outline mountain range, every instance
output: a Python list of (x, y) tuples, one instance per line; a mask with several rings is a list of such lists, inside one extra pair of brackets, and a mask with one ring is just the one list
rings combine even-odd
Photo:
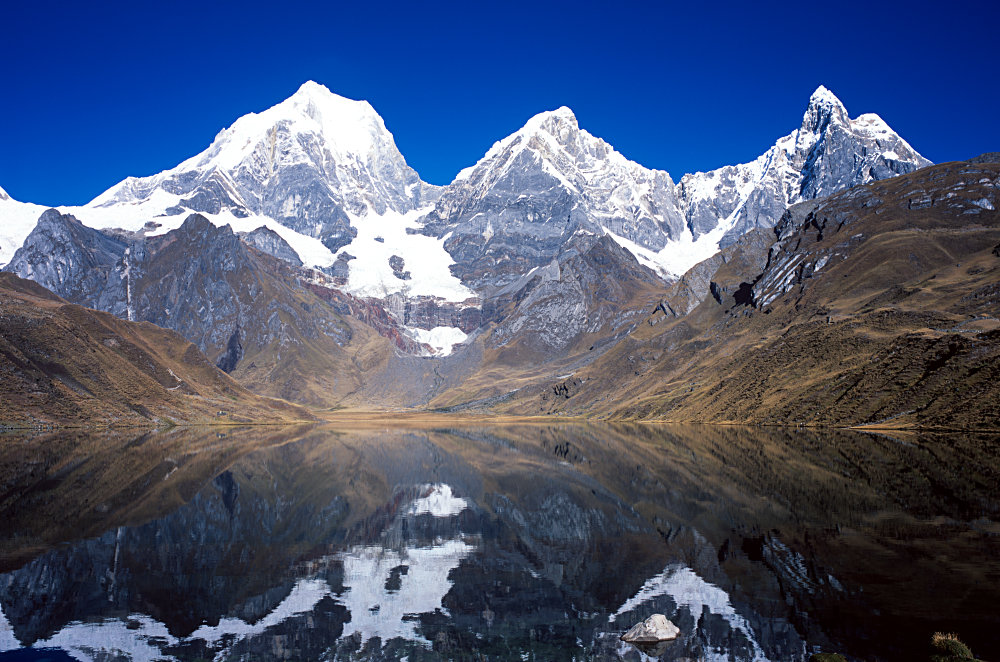
[[(367, 102), (348, 100), (308, 81), (292, 97), (265, 111), (244, 116), (219, 133), (207, 149), (162, 174), (124, 180), (86, 205), (49, 210), (0, 195), (0, 260), (5, 270), (33, 280), (67, 301), (177, 331), (247, 389), (311, 406), (486, 408), (656, 417), (694, 414), (687, 410), (641, 406), (598, 388), (584, 406), (566, 398), (579, 371), (603, 370), (619, 389), (643, 374), (617, 375), (633, 361), (636, 338), (650, 329), (683, 329), (687, 343), (706, 329), (701, 310), (732, 300), (724, 317), (771, 315), (807, 277), (819, 282), (854, 255), (851, 241), (805, 257), (789, 247), (789, 236), (817, 231), (822, 242), (842, 241), (841, 229), (862, 214), (865, 238), (885, 232), (880, 207), (907, 230), (911, 218), (934, 216), (929, 231), (956, 232), (970, 223), (995, 228), (996, 182), (987, 162), (974, 182), (963, 174), (968, 165), (944, 164), (938, 171), (874, 113), (851, 118), (838, 98), (822, 86), (809, 99), (801, 124), (752, 162), (679, 177), (636, 164), (584, 129), (568, 107), (536, 115), (443, 187), (427, 184), (407, 164), (381, 118)], [(920, 269), (879, 275), (878, 287), (897, 287), (940, 266), (935, 260), (919, 261)], [(698, 341), (700, 359), (735, 350), (731, 330)], [(675, 343), (659, 341), (654, 364), (680, 369)], [(840, 200), (836, 232), (814, 217), (827, 201)], [(923, 197), (892, 187), (875, 196), (870, 188), (889, 180), (910, 182)], [(980, 196), (967, 208), (940, 207), (949, 194), (966, 201), (972, 188)], [(848, 294), (837, 283), (824, 290), (824, 310)], [(992, 229), (961, 248), (978, 254)], [(738, 264), (740, 281), (715, 275)], [(544, 400), (554, 388), (565, 403)], [(741, 416), (709, 408), (727, 421)], [(671, 377), (686, 384), (692, 375), (682, 372)]]

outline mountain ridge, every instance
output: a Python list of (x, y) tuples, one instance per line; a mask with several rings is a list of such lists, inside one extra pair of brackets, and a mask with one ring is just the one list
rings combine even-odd
[[(736, 179), (753, 178), (748, 170), (797, 133), (789, 134), (754, 162), (686, 175), (675, 182), (666, 171), (645, 168), (621, 155), (610, 144), (580, 128), (573, 112), (566, 106), (531, 117), (521, 129), (496, 142), (476, 164), (461, 171), (447, 187), (428, 185), (405, 163), (383, 121), (367, 102), (348, 100), (309, 80), (289, 98), (261, 112), (244, 115), (218, 134), (209, 147), (170, 169), (149, 177), (127, 178), (82, 207), (61, 207), (92, 226), (161, 233), (179, 225), (177, 217), (191, 211), (205, 214), (218, 224), (230, 223), (237, 231), (249, 232), (264, 224), (288, 241), (303, 262), (332, 272), (341, 253), (356, 254), (349, 249), (362, 224), (385, 225), (386, 214), (403, 214), (434, 204), (437, 218), (422, 218), (423, 233), (443, 238), (446, 225), (455, 226), (447, 251), (462, 261), (470, 251), (480, 254), (505, 218), (487, 219), (454, 218), (454, 210), (469, 193), (452, 193), (450, 202), (438, 203), (439, 197), (461, 187), (474, 171), (513, 145), (521, 155), (533, 140), (557, 144), (556, 159), (542, 159), (539, 168), (575, 193), (586, 187), (585, 195), (553, 200), (532, 209), (547, 222), (574, 214), (572, 229), (611, 234), (649, 266), (673, 279), (744, 230), (775, 223), (779, 214), (776, 189), (752, 204), (757, 214), (724, 230), (718, 241), (697, 241), (727, 218), (738, 201), (745, 206), (749, 193), (737, 195)], [(875, 115), (862, 115), (857, 119), (885, 131), (891, 145), (898, 144), (913, 167), (928, 163)], [(822, 86), (811, 97), (802, 125), (820, 105), (847, 114), (839, 100)], [(495, 201), (511, 217), (524, 219), (515, 196), (500, 192)], [(713, 178), (720, 180), (709, 193), (723, 203), (708, 205), (695, 191), (705, 189)], [(386, 270), (379, 278), (391, 291), (406, 290)], [(0, 260), (9, 261), (15, 246), (6, 248), (0, 236)], [(582, 158), (586, 167), (569, 168), (567, 156)], [(5, 243), (12, 244), (31, 229), (22, 227)], [(656, 255), (672, 240), (680, 240), (667, 255)], [(877, 169), (876, 178), (906, 170)], [(340, 270), (372, 269), (357, 262)], [(813, 197), (826, 189), (813, 185), (807, 192)], [(554, 248), (541, 246), (542, 255), (552, 257)], [(585, 216), (600, 217), (604, 221), (586, 223)], [(574, 143), (568, 153), (559, 142)], [(537, 240), (551, 245), (552, 236)], [(414, 296), (428, 293), (410, 288)], [(530, 230), (538, 233), (537, 218)], [(782, 192), (781, 203), (791, 200)], [(528, 268), (539, 265), (529, 258)], [(324, 122), (327, 115), (339, 121)]]

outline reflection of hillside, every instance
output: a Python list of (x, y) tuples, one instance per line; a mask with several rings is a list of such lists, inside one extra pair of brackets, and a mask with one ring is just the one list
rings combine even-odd
[(114, 430), (98, 433), (82, 430), (68, 430), (32, 435), (5, 434), (0, 445), (0, 570), (15, 567), (52, 544), (95, 536), (118, 525), (138, 523), (168, 513), (194, 497), (203, 486), (234, 461), (253, 450), (300, 437), (310, 427), (178, 428), (162, 432)]
[[(2, 498), (5, 564), (22, 567), (0, 577), (0, 605), (21, 644), (63, 637), (74, 622), (102, 622), (106, 634), (133, 621), (139, 633), (165, 628), (164, 645), (179, 659), (250, 654), (276, 658), (276, 637), (298, 642), (300, 655), (333, 647), (346, 655), (375, 647), (390, 658), (428, 647), (446, 656), (467, 650), (505, 659), (527, 651), (556, 658), (586, 652), (618, 655), (613, 632), (656, 609), (673, 616), (686, 634), (667, 657), (700, 656), (723, 643), (742, 656), (793, 659), (805, 654), (806, 643), (890, 658), (912, 650), (911, 633), (955, 628), (980, 651), (995, 646), (997, 567), (991, 543), (996, 532), (999, 443), (992, 438), (894, 438), (849, 432), (594, 424), (365, 432), (318, 429), (234, 433), (225, 438), (183, 431), (140, 437), (52, 437), (46, 444), (32, 443), (25, 465), (11, 449), (0, 458), (7, 480)], [(54, 550), (24, 561), (63, 540), (86, 539)], [(871, 642), (872, 622), (885, 629)], [(326, 633), (308, 631), (318, 620)]]
[[(625, 425), (540, 430), (519, 440), (496, 430), (495, 448), (509, 445), (520, 457), (548, 453), (562, 463), (552, 465), (555, 470), (567, 470), (566, 463), (632, 507), (663, 534), (671, 554), (697, 571), (700, 576), (728, 590), (736, 603), (752, 604), (759, 613), (787, 614), (810, 641), (823, 642), (829, 636), (864, 650), (882, 650), (891, 657), (899, 655), (898, 645), (920, 650), (906, 630), (925, 632), (945, 626), (998, 645), (994, 628), (1000, 622), (991, 606), (1000, 573), (995, 557), (996, 521), (1000, 507), (1000, 444), (994, 436), (915, 436), (901, 438), (844, 431), (812, 431), (730, 427)], [(871, 622), (885, 623), (900, 634), (899, 641), (887, 636), (866, 642)], [(691, 531), (707, 540), (704, 546), (691, 543)]]

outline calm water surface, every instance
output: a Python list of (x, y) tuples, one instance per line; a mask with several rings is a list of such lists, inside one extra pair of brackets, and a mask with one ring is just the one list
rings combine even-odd
[[(435, 659), (560, 660), (611, 659), (804, 660), (816, 651), (837, 651), (859, 660), (925, 660), (933, 631), (956, 631), (983, 659), (1000, 659), (1000, 440), (995, 436), (910, 436), (743, 428), (581, 425), (361, 431), (310, 428), (0, 436), (0, 660), (416, 660)], [(618, 640), (624, 629), (658, 611), (680, 626), (681, 638), (660, 651), (642, 652)]]

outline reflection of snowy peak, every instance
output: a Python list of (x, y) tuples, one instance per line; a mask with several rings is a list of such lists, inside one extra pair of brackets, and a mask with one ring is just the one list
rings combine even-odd
[(170, 170), (150, 177), (127, 179), (95, 199), (90, 206), (105, 207), (126, 204), (160, 207), (159, 213), (180, 214), (184, 209), (212, 214), (228, 211), (238, 217), (264, 215), (308, 236), (320, 238), (334, 250), (348, 242), (353, 234), (348, 215), (409, 211), (437, 196), (437, 188), (422, 182), (401, 156), (380, 115), (365, 101), (354, 101), (335, 95), (322, 85), (309, 81), (302, 85), (292, 97), (262, 112), (247, 114), (219, 133), (209, 148)]
[(431, 645), (420, 634), (416, 615), (428, 613), (447, 613), (442, 602), (454, 583), (448, 577), (475, 548), (461, 540), (454, 539), (440, 541), (431, 546), (404, 547), (400, 550), (386, 549), (380, 546), (362, 546), (351, 548), (338, 556), (343, 566), (345, 591), (338, 600), (351, 612), (351, 621), (345, 625), (343, 636), (348, 637), (357, 632), (363, 643), (377, 637), (382, 643), (397, 638)]
[(800, 127), (778, 141), (766, 152), (752, 162), (684, 176), (677, 187), (690, 230), (695, 238), (717, 229), (724, 230), (721, 245), (726, 246), (747, 231), (756, 227), (773, 227), (788, 205), (805, 200), (826, 196), (843, 189), (913, 171), (931, 163), (915, 151), (876, 114), (866, 114), (851, 120), (839, 99), (821, 85), (811, 97)]

